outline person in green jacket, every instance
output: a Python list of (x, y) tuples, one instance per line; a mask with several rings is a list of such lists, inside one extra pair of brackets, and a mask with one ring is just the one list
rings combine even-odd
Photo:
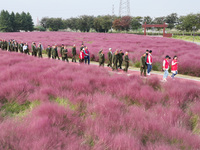
[(122, 68), (123, 58), (124, 54), (122, 50), (121, 49), (118, 55), (119, 59), (119, 66), (118, 66), (121, 70)]
[(32, 52), (32, 56), (38, 57), (37, 56), (37, 50), (35, 42), (33, 42), (31, 46)]
[(107, 66), (112, 68), (112, 59), (113, 55), (112, 52), (112, 48), (109, 48), (108, 57), (108, 65)]
[(68, 59), (68, 54), (67, 56), (68, 53), (67, 46), (64, 46), (63, 50), (62, 48), (62, 61), (66, 61), (65, 60), (68, 62), (69, 62)]
[(129, 62), (128, 52), (126, 52), (125, 55), (125, 66), (124, 71), (127, 72), (128, 72)]
[(20, 53), (23, 53), (23, 42), (19, 42), (18, 47), (19, 52), (20, 50)]
[(76, 64), (76, 45), (74, 43), (72, 50), (72, 62), (75, 62)]
[(60, 59), (60, 58), (58, 54), (57, 45), (54, 45), (52, 49), (52, 59), (54, 59), (58, 58), (59, 61)]
[(5, 39), (3, 44), (4, 50), (7, 50), (7, 47), (8, 43)]
[(47, 54), (47, 55), (50, 60), (51, 57), (52, 49), (50, 45), (49, 44), (46, 50)]
[(140, 61), (140, 65), (141, 77), (144, 72), (144, 76), (146, 76), (146, 72), (147, 68), (146, 61), (145, 62), (146, 53), (144, 53), (141, 57)]
[(43, 47), (41, 43), (39, 43), (38, 46), (37, 51), (38, 53), (38, 57), (42, 57), (40, 58), (44, 57), (42, 55)]
[(113, 67), (112, 70), (117, 70), (118, 72), (118, 64), (117, 66), (118, 60), (118, 50), (116, 50), (114, 55), (113, 56), (113, 61), (112, 59), (113, 63)]
[(99, 66), (103, 66), (104, 68), (105, 57), (103, 51), (103, 50), (102, 48), (99, 52)]
[(16, 41), (14, 41), (14, 51), (17, 52), (18, 52), (18, 42)]
[(1, 45), (1, 49), (4, 50), (4, 44), (5, 40), (2, 40)]
[(64, 44), (62, 44), (62, 46), (60, 48), (60, 54), (62, 58), (62, 52), (64, 48)]

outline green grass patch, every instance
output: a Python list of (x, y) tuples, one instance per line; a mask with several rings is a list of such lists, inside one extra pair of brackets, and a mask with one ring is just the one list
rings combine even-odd
[[(175, 35), (171, 38), (183, 40), (185, 41), (189, 41), (193, 42), (193, 36), (181, 36)], [(200, 42), (200, 37), (198, 36), (194, 36), (194, 42)]]
[(24, 116), (28, 114), (28, 112), (29, 112), (37, 106), (40, 105), (40, 102), (38, 101), (31, 102), (27, 101), (23, 104), (20, 104), (15, 102), (7, 103), (6, 103), (2, 106), (0, 110), (1, 112), (2, 117), (9, 117)]
[(68, 107), (72, 110), (76, 110), (77, 109), (77, 105), (71, 103), (68, 99), (56, 98), (56, 99), (52, 101), (54, 101), (60, 105), (66, 107)]

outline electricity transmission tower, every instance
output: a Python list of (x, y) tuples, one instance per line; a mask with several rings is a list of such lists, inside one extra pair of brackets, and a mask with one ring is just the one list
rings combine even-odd
[(120, 17), (125, 16), (130, 16), (130, 0), (120, 0), (119, 14), (119, 16), (122, 16)]

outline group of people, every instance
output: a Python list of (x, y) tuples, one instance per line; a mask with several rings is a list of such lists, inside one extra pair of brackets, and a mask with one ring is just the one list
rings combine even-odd
[[(146, 50), (146, 54), (145, 52), (141, 57), (140, 61), (140, 65), (141, 77), (142, 75), (146, 76), (146, 74), (150, 76), (151, 75), (150, 73), (152, 69), (152, 65), (153, 61), (152, 56), (152, 50)], [(170, 66), (169, 59), (170, 59), (172, 58), (168, 55), (166, 55), (165, 59), (163, 61), (163, 66), (162, 68), (164, 72), (163, 79), (162, 81), (166, 82), (167, 80), (167, 78), (169, 74), (169, 70)], [(175, 79), (174, 78), (178, 73), (178, 60), (177, 62), (178, 57), (176, 56), (174, 56), (172, 61), (171, 64), (171, 74), (172, 72), (171, 78)]]
[[(112, 68), (112, 70), (114, 70), (118, 71), (118, 69), (122, 69), (122, 65), (124, 61), (125, 68), (123, 69), (126, 73), (127, 72), (129, 67), (129, 62), (128, 51), (124, 54), (122, 50), (117, 50), (114, 52), (112, 52), (112, 48), (109, 48), (109, 50), (107, 54), (108, 62), (108, 67)], [(24, 54), (30, 55), (30, 51), (29, 47), (27, 43), (19, 42), (19, 44), (16, 40), (12, 39), (7, 41), (5, 40), (0, 40), (0, 48), (3, 50), (7, 50), (11, 52), (13, 51), (17, 52), (26, 53)], [(151, 74), (153, 60), (152, 57), (152, 50), (146, 50), (146, 51), (141, 57), (140, 61), (140, 65), (141, 77), (142, 75), (146, 76), (146, 75), (150, 76)], [(90, 53), (87, 46), (85, 46), (82, 42), (82, 46), (80, 48), (79, 59), (79, 63), (91, 64), (90, 63)], [(49, 59), (51, 59), (49, 58), (61, 60), (60, 59), (58, 52), (58, 47), (56, 44), (52, 46), (48, 45), (46, 49), (46, 53)], [(31, 49), (32, 56), (39, 57), (43, 58), (42, 57), (44, 48), (42, 44), (40, 42), (37, 46), (35, 42), (32, 42)], [(163, 81), (167, 81), (169, 66), (169, 59), (172, 59), (167, 55), (163, 62), (163, 70), (164, 72)], [(68, 51), (67, 47), (63, 43), (60, 48), (60, 52), (62, 59), (62, 61), (66, 61), (69, 62), (68, 57)], [(172, 77), (173, 79), (178, 72), (177, 70), (178, 68), (177, 56), (174, 56), (171, 66)], [(99, 56), (99, 66), (103, 66), (104, 68), (105, 60), (104, 50), (102, 49), (101, 49), (98, 54)], [(76, 62), (77, 51), (76, 50), (76, 45), (74, 44), (71, 51), (72, 55), (72, 62)]]
[[(111, 68), (113, 69), (111, 70), (115, 70), (118, 71), (118, 69), (122, 69), (123, 58), (124, 54), (122, 50), (116, 50), (113, 54), (112, 49), (113, 48), (109, 48), (109, 52), (107, 54), (108, 60), (108, 64), (107, 66)], [(84, 63), (86, 64), (90, 64), (90, 53), (87, 47), (82, 44), (81, 48), (80, 49), (80, 53), (79, 57), (80, 59), (80, 63), (86, 62)], [(99, 66), (103, 66), (104, 68), (105, 61), (105, 57), (104, 50), (102, 49), (98, 52), (99, 58)], [(125, 68), (123, 70), (127, 72), (128, 70), (129, 65), (129, 61), (128, 52), (127, 53), (126, 51), (124, 60)]]

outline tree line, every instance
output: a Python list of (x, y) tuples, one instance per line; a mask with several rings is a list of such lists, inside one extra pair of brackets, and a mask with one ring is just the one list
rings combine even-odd
[(15, 13), (13, 12), (9, 13), (8, 11), (2, 10), (0, 14), (0, 31), (3, 32), (17, 32), (21, 30), (28, 31), (33, 31), (34, 29), (34, 25), (32, 17), (28, 11), (28, 13), (22, 12), (21, 14), (19, 13)]
[(185, 16), (180, 16), (180, 18), (176, 12), (166, 16), (153, 18), (149, 16), (142, 17), (140, 16), (135, 17), (127, 16), (122, 17), (107, 15), (94, 17), (94, 16), (83, 15), (78, 17), (73, 17), (68, 19), (56, 18), (52, 18), (46, 17), (42, 18), (40, 22), (40, 26), (34, 28), (34, 25), (32, 17), (29, 12), (15, 13), (13, 12), (9, 13), (8, 11), (2, 10), (0, 13), (0, 32), (17, 32), (21, 30), (28, 31), (38, 30), (43, 31), (49, 30), (52, 31), (56, 31), (64, 29), (69, 29), (75, 31), (88, 32), (94, 30), (97, 32), (107, 32), (113, 29), (119, 31), (140, 30), (145, 22), (148, 24), (160, 24), (167, 23), (169, 29), (176, 29), (180, 31), (185, 31), (190, 32), (194, 30), (196, 31), (200, 29), (200, 14), (189, 14)]
[[(189, 14), (186, 16), (181, 16), (179, 17), (177, 13), (173, 13), (167, 16), (153, 18), (149, 16), (141, 17), (140, 16), (134, 17), (128, 16), (120, 17), (108, 15), (102, 16), (97, 16), (97, 17), (85, 15), (77, 17), (73, 17), (68, 19), (56, 18), (51, 18), (45, 17), (41, 19), (40, 23), (42, 27), (44, 30), (57, 31), (61, 29), (66, 29), (68, 28), (74, 31), (89, 32), (90, 30), (94, 30), (97, 32), (107, 32), (112, 29), (119, 31), (122, 31), (137, 30), (142, 28), (142, 24), (146, 23), (149, 24), (163, 24), (164, 22), (168, 24), (168, 28), (171, 29), (175, 28), (176, 29), (180, 31), (185, 31), (189, 32), (191, 31), (200, 29), (200, 14)], [(193, 28), (195, 25), (195, 29)]]

